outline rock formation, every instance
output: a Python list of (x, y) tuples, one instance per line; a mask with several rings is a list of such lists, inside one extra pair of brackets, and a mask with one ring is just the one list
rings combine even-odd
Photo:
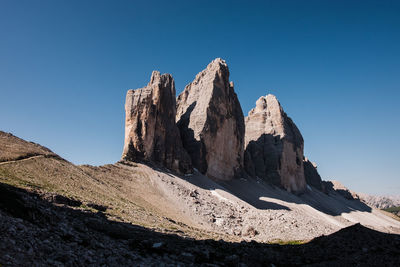
[(237, 96), (234, 91), (233, 83), (229, 81), (229, 70), (225, 61), (219, 58), (217, 58), (208, 65), (206, 69), (199, 73), (196, 77), (193, 82), (186, 86), (184, 91), (178, 96), (177, 103), (177, 113), (176, 120), (181, 133), (183, 144), (191, 157), (193, 165), (202, 173), (213, 179), (222, 180), (227, 180), (231, 179), (239, 174), (243, 166), (244, 130), (245, 132), (243, 113), (239, 102)]
[(317, 165), (313, 162), (309, 161), (308, 158), (305, 158), (303, 162), (304, 168), (304, 173), (306, 181), (307, 184), (321, 191), (324, 191), (324, 189), (321, 177), (318, 172), (317, 169)]
[(189, 156), (183, 147), (179, 131), (175, 122), (176, 109), (175, 90), (175, 86), (174, 81), (171, 75), (167, 74), (160, 75), (159, 71), (153, 71), (149, 84), (144, 88), (133, 90), (127, 92), (125, 108), (126, 113), (125, 132), (125, 141), (122, 159), (132, 161), (141, 160), (159, 163), (170, 169), (184, 173), (191, 172), (191, 161)]
[(323, 181), (323, 185), (325, 189), (326, 193), (330, 194), (331, 193), (336, 193), (349, 200), (359, 200), (360, 198), (357, 193), (354, 192), (350, 190), (338, 181), (334, 180), (330, 181)]
[(380, 209), (384, 209), (396, 207), (400, 207), (400, 195), (395, 196), (385, 195), (387, 196), (382, 196), (370, 195), (362, 193), (357, 194), (363, 202), (372, 207), (378, 208)]
[(245, 144), (246, 149), (245, 156), (245, 169), (249, 175), (258, 177), (274, 184), (282, 186), (287, 190), (291, 192), (301, 192), (305, 190), (306, 186), (303, 165), (303, 139), (301, 133), (291, 119), (286, 115), (276, 97), (272, 95), (268, 95), (265, 97), (261, 97), (257, 100), (255, 108), (251, 110), (245, 120), (246, 127)]

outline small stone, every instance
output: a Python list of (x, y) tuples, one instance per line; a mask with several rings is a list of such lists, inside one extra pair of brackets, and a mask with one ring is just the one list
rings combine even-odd
[(197, 190), (194, 190), (190, 192), (189, 195), (191, 197), (197, 197), (198, 193), (199, 194)]
[(186, 259), (185, 260), (193, 262), (195, 260), (195, 256), (191, 253), (186, 252), (182, 252), (181, 254), (182, 258)]
[(253, 237), (259, 234), (259, 232), (252, 226), (246, 226), (243, 230), (242, 232), (242, 236), (246, 236)]
[(224, 219), (222, 218), (216, 218), (215, 220), (215, 224), (219, 226), (222, 226), (224, 223)]
[(239, 259), (238, 255), (234, 254), (232, 255), (228, 255), (230, 256), (225, 257), (225, 262), (231, 264), (237, 264), (239, 260)]
[(163, 245), (163, 243), (161, 242), (157, 242), (159, 243), (154, 243), (152, 246), (153, 249), (158, 249), (162, 247)]

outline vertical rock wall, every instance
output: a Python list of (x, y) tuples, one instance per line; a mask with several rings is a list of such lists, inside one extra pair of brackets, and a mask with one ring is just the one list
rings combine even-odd
[(175, 86), (174, 81), (171, 75), (167, 74), (160, 75), (156, 70), (152, 74), (149, 84), (144, 88), (133, 90), (127, 92), (125, 108), (126, 113), (125, 132), (125, 140), (122, 160), (138, 161), (149, 161), (161, 164), (170, 169), (183, 173), (191, 172), (191, 161), (189, 156), (183, 147), (179, 131), (176, 125), (175, 120), (176, 113)]
[(219, 58), (217, 58), (208, 65), (206, 69), (199, 73), (196, 77), (193, 82), (186, 86), (184, 91), (177, 97), (177, 111), (176, 120), (181, 133), (184, 147), (188, 152), (192, 160), (194, 167), (211, 178), (218, 180), (228, 180), (239, 175), (243, 166), (244, 132), (245, 130), (244, 123), (244, 116), (239, 102), (233, 88), (233, 83), (229, 82), (229, 70), (225, 61)]
[(286, 115), (276, 97), (272, 95), (268, 95), (265, 97), (261, 97), (257, 100), (255, 108), (251, 110), (245, 120), (246, 127), (245, 144), (245, 166), (246, 172), (252, 176), (256, 176), (274, 184), (282, 186), (287, 190), (293, 192), (301, 192), (305, 190), (306, 186), (303, 164), (303, 139), (299, 130), (290, 118)]

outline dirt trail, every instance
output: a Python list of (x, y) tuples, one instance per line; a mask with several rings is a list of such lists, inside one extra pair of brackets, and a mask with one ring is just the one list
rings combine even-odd
[(24, 158), (12, 160), (2, 161), (1, 160), (0, 165), (3, 165), (17, 162), (24, 161), (37, 158), (44, 158), (47, 156), (41, 155), (37, 155), (33, 156), (29, 156)]

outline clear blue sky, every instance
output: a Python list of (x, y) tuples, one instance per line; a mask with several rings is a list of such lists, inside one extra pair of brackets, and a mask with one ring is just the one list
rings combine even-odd
[(0, 0), (0, 129), (46, 146), (73, 163), (98, 165), (118, 161), (122, 152), (124, 133), (124, 102), (127, 89), (141, 87), (147, 84), (152, 70), (171, 73), (175, 79), (178, 94), (213, 58), (220, 57), (227, 61), (245, 116), (254, 105), (259, 96), (271, 93), (276, 95), (286, 111), (293, 119), (303, 134), (306, 156), (318, 163), (319, 170), (324, 179), (336, 179), (356, 191), (380, 194), (400, 194), (400, 104), (400, 1), (148, 1), (114, 1)]

